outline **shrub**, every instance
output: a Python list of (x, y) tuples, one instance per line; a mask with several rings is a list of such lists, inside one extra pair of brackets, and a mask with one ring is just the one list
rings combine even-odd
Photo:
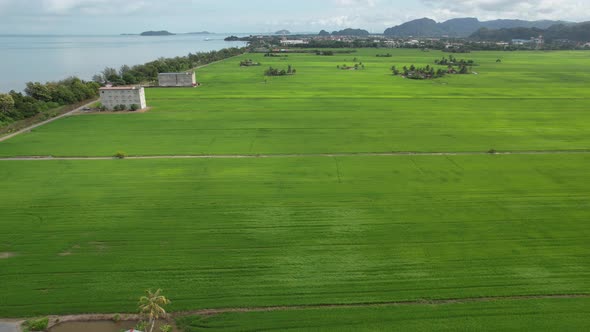
[(489, 151), (488, 149), (488, 154), (496, 154), (497, 152), (498, 151), (494, 149), (490, 149)]
[(135, 329), (135, 330), (142, 331), (146, 331), (148, 326), (147, 322), (143, 321), (140, 321), (136, 324)]
[(171, 332), (172, 330), (172, 326), (167, 324), (166, 325), (162, 325), (160, 328), (161, 331), (164, 332)]
[(49, 323), (49, 319), (46, 317), (43, 318), (33, 319), (25, 321), (23, 324), (24, 331), (43, 331), (47, 330)]
[(117, 152), (114, 156), (114, 158), (119, 159), (125, 159), (127, 156), (128, 155), (124, 152), (121, 151)]
[(122, 319), (121, 318), (119, 314), (115, 314), (112, 319), (114, 322), (118, 322)]
[(140, 109), (140, 106), (136, 104), (132, 104), (130, 107), (130, 111), (136, 111)]

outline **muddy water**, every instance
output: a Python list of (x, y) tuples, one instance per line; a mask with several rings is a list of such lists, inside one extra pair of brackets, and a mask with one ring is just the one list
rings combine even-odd
[[(133, 321), (122, 321), (116, 323), (112, 321), (96, 321), (94, 322), (69, 322), (60, 324), (50, 329), (50, 332), (79, 332), (83, 331), (86, 332), (116, 332), (125, 331), (131, 329), (135, 326), (137, 322)], [(154, 331), (160, 331), (159, 326), (161, 324), (156, 324)], [(175, 328), (174, 332), (179, 332)], [(164, 323), (160, 323), (163, 325)]]

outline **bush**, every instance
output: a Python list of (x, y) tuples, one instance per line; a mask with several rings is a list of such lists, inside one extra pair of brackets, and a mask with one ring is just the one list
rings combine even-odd
[(130, 107), (130, 111), (136, 111), (140, 109), (140, 106), (136, 104), (132, 104)]
[(161, 331), (164, 332), (171, 332), (172, 330), (172, 326), (167, 324), (166, 325), (162, 325), (160, 328)]
[(136, 324), (135, 329), (135, 330), (142, 331), (146, 331), (148, 326), (148, 323), (144, 321), (140, 321)]
[(114, 158), (119, 159), (125, 159), (127, 156), (128, 155), (124, 152), (121, 151), (117, 152), (114, 156)]
[(119, 314), (115, 314), (112, 319), (114, 322), (119, 322), (121, 320), (121, 316)]
[(33, 319), (25, 321), (23, 324), (24, 331), (43, 331), (47, 330), (49, 323), (49, 319), (46, 317), (43, 318)]

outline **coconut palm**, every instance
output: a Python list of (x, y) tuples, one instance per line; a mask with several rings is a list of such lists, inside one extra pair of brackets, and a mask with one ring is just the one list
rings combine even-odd
[(145, 315), (149, 318), (150, 332), (153, 332), (154, 327), (157, 320), (161, 318), (165, 318), (167, 314), (163, 306), (167, 305), (171, 303), (171, 301), (161, 294), (161, 289), (158, 289), (155, 293), (150, 290), (146, 290), (146, 296), (142, 296), (139, 301), (139, 309), (141, 313)]

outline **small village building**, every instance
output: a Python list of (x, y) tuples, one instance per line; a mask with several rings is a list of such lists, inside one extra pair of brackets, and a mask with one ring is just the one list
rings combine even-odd
[(310, 43), (306, 40), (281, 40), (281, 45), (285, 46), (302, 45), (308, 44)]
[(145, 94), (144, 87), (128, 86), (126, 87), (106, 87), (100, 88), (100, 101), (104, 107), (110, 110), (115, 109), (118, 105), (123, 105), (130, 109), (132, 105), (137, 105), (141, 109), (147, 108)]
[(194, 71), (190, 72), (172, 73), (162, 73), (158, 74), (159, 87), (196, 87), (197, 85), (196, 79), (196, 75)]

